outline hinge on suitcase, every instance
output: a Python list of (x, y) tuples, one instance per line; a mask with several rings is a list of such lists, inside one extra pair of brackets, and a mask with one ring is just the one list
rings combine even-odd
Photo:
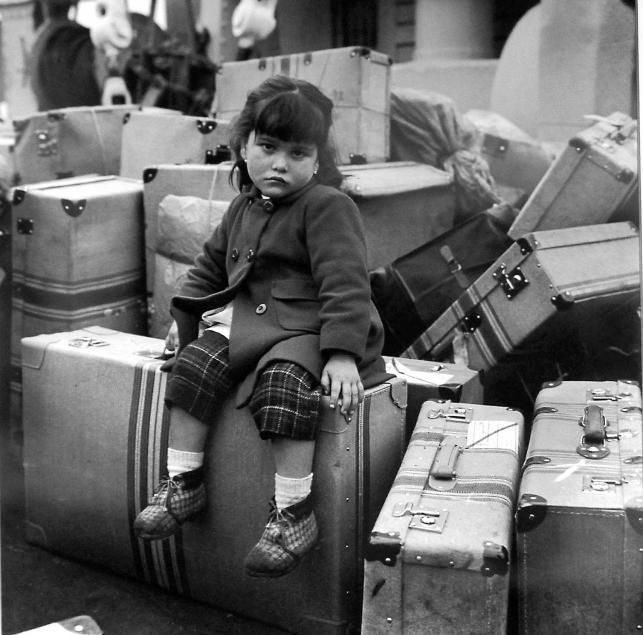
[(498, 281), (500, 286), (508, 299), (512, 299), (514, 297), (524, 288), (530, 283), (519, 266), (508, 273), (506, 266), (503, 262), (492, 274), (494, 278)]

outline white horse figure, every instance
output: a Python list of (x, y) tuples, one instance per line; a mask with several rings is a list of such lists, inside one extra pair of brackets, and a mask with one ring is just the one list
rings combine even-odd
[[(70, 12), (76, 4), (75, 0), (50, 2), (46, 0), (39, 0), (44, 20), (38, 30), (31, 54), (31, 69), (32, 85), (40, 111), (73, 106), (96, 106), (106, 101), (104, 91), (109, 83), (114, 90), (114, 83), (105, 81), (120, 75), (134, 36), (126, 0), (100, 0), (96, 2), (96, 17), (90, 30), (69, 17)], [(129, 94), (123, 94), (121, 98), (127, 101)], [(123, 83), (118, 91), (125, 88)], [(115, 103), (110, 98), (108, 103)]]
[(127, 0), (98, 0), (96, 4), (96, 13), (95, 20), (90, 28), (90, 38), (96, 50), (97, 67), (96, 71), (100, 78), (101, 70), (105, 75), (102, 82), (103, 89), (101, 100), (103, 104), (131, 103), (131, 96), (125, 84), (122, 74), (125, 61), (123, 57), (128, 51), (132, 43), (134, 35), (130, 19)]
[(238, 39), (239, 49), (248, 50), (252, 49), (257, 41), (265, 39), (273, 32), (276, 26), (275, 12), (278, 0), (241, 0), (233, 11), (231, 23), (233, 36)]

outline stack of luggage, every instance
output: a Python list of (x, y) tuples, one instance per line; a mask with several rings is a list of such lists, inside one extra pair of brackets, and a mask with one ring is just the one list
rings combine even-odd
[[(461, 116), (451, 100), (436, 93), (390, 88), (390, 58), (359, 46), (222, 64), (212, 117), (191, 117), (169, 109), (128, 106), (65, 109), (35, 114), (17, 123), (11, 202), (12, 257), (0, 261), (0, 298), (11, 304), (11, 436), (25, 464), (26, 540), (34, 544), (294, 632), (315, 633), (509, 633), (518, 621), (523, 632), (623, 632), (643, 624), (635, 557), (642, 548), (643, 484), (641, 472), (640, 344), (637, 122), (618, 111), (594, 118), (556, 154), (495, 113), (474, 110)], [(370, 389), (350, 424), (326, 406), (315, 461), (314, 497), (322, 539), (294, 574), (268, 582), (243, 576), (242, 561), (258, 532), (272, 478), (270, 455), (256, 434), (248, 410), (226, 401), (207, 452), (207, 480), (236, 502), (234, 515), (213, 506), (176, 536), (153, 544), (136, 539), (131, 526), (164, 469), (170, 419), (163, 400), (167, 375), (162, 370), (171, 296), (236, 193), (231, 181), (230, 131), (249, 89), (278, 72), (317, 84), (335, 103), (333, 130), (344, 191), (356, 201), (364, 222), (373, 299), (385, 326), (385, 360), (391, 379)], [(245, 456), (228, 450), (243, 444)]]

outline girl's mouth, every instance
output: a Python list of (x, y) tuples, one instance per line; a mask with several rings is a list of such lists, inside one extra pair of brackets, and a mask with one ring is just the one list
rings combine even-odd
[(285, 184), (286, 182), (283, 178), (279, 177), (269, 177), (266, 179), (268, 182), (272, 182), (281, 184)]

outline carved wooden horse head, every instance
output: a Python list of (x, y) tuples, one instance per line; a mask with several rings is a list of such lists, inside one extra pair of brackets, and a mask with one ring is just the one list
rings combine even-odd
[(31, 53), (31, 84), (36, 97), (39, 111), (74, 106), (93, 106), (101, 104), (104, 83), (110, 73), (118, 73), (124, 66), (133, 37), (133, 31), (127, 6), (127, 0), (97, 0), (96, 5), (96, 15), (89, 29), (68, 17), (68, 11), (77, 2), (61, 0), (40, 0), (46, 19), (39, 28)]

